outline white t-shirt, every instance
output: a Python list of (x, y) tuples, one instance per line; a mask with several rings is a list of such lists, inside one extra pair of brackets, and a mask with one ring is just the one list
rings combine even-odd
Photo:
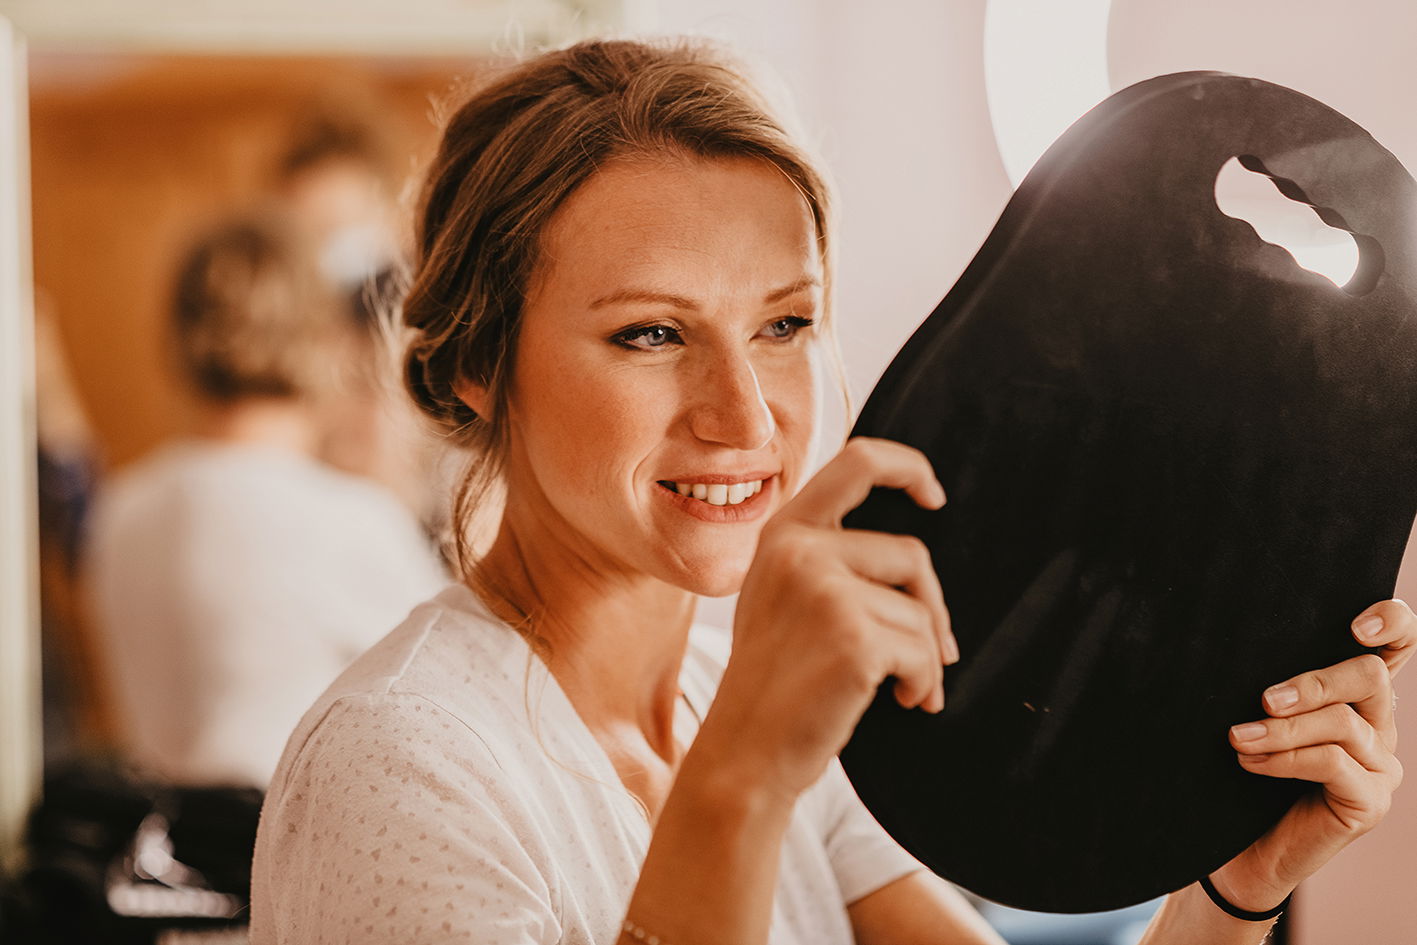
[(304, 711), (345, 667), (418, 604), (447, 584), (447, 575), (410, 513), (382, 488), (285, 449), (192, 440), (165, 446), (103, 486), (91, 519), (86, 559), (105, 675), (118, 709), (124, 743), (133, 759), (163, 777), (185, 783), (267, 784), (289, 734)]
[[(422, 607), (341, 676), (305, 717), (290, 740), (263, 808), (253, 871), (251, 940), (254, 945), (334, 943), (432, 943), (608, 945), (616, 940), (652, 834), (645, 816), (549, 671), (519, 634), (492, 616), (470, 590), (456, 584)], [(773, 945), (850, 945), (853, 939), (845, 905), (922, 866), (884, 833), (859, 800), (835, 760), (822, 779), (799, 799), (784, 840), (770, 939)], [(706, 712), (726, 661), (730, 637), (725, 631), (695, 626), (679, 682), (699, 718)]]

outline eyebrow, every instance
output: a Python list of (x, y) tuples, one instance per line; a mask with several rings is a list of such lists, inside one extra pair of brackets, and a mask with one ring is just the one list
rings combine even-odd
[[(672, 307), (689, 310), (697, 309), (698, 305), (694, 300), (675, 294), (632, 288), (619, 290), (598, 298), (591, 302), (589, 308), (596, 309), (609, 305), (630, 302), (637, 302), (668, 305)], [(821, 285), (816, 277), (808, 276), (770, 292), (764, 298), (764, 304), (773, 304), (796, 293)]]

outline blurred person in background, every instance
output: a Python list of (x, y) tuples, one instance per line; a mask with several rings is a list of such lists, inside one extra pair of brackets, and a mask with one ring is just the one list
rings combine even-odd
[(361, 354), (349, 345), (338, 296), (329, 289), (299, 233), (272, 217), (229, 221), (195, 244), (180, 267), (172, 309), (174, 346), (180, 367), (201, 405), (193, 435), (160, 448), (100, 489), (87, 545), (87, 568), (104, 664), (119, 716), (120, 737), (130, 758), (155, 775), (178, 783), (267, 785), (287, 736), (306, 706), (351, 660), (447, 578), (415, 520), (388, 490), (319, 461), (321, 403), (331, 395), (337, 366)]
[(322, 275), (347, 301), (349, 343), (354, 349), (337, 379), (341, 396), (327, 399), (320, 421), (323, 433), (316, 450), (322, 459), (342, 470), (374, 480), (394, 492), (440, 544), (450, 545), (448, 495), (458, 470), (449, 468), (454, 459), (423, 423), (402, 392), (397, 348), (383, 332), (381, 314), (393, 301), (393, 272), (407, 240), (398, 230), (397, 197), (409, 168), (401, 169), (395, 136), (381, 119), (377, 102), (350, 93), (313, 102), (296, 118), (273, 168), (273, 198), (313, 248)]
[(320, 269), (330, 283), (343, 291), (355, 291), (392, 265), (404, 241), (398, 233), (396, 205), (401, 173), (393, 134), (380, 122), (375, 104), (348, 95), (331, 97), (310, 104), (293, 122), (285, 144), (273, 167), (273, 192), (292, 222), (311, 243)]

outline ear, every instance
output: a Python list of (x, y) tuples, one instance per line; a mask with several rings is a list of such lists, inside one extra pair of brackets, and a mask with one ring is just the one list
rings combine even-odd
[(490, 419), (490, 411), (491, 401), (488, 390), (485, 385), (465, 377), (459, 377), (452, 386), (454, 394), (481, 419), (486, 420)]

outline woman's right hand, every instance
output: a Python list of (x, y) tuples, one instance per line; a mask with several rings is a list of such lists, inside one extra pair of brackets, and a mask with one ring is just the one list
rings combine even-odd
[(895, 677), (894, 695), (902, 706), (938, 712), (944, 707), (943, 666), (959, 659), (943, 596), (925, 544), (915, 537), (841, 528), (841, 518), (863, 502), (873, 487), (901, 488), (924, 509), (939, 509), (946, 500), (926, 456), (910, 447), (886, 440), (855, 438), (765, 525), (738, 601), (731, 658), (698, 740), (712, 746), (719, 737), (737, 772), (793, 799), (820, 778), (828, 762), (842, 749), (883, 680)]

